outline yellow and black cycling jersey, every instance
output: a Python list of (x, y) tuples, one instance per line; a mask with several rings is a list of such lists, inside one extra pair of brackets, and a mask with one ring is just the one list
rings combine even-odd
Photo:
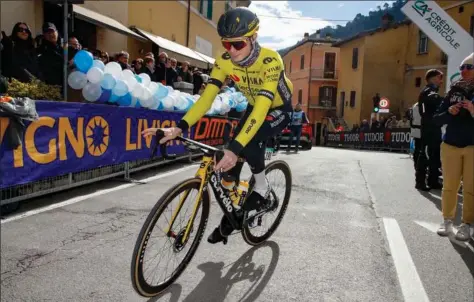
[(242, 67), (233, 63), (230, 58), (230, 55), (226, 52), (216, 59), (208, 84), (198, 101), (189, 110), (178, 125), (183, 130), (193, 126), (202, 117), (206, 114), (211, 107), (226, 77), (230, 77), (242, 93), (247, 99), (249, 105), (253, 107), (251, 113), (247, 119), (240, 132), (234, 140), (232, 151), (237, 154), (249, 143), (265, 120), (266, 116), (270, 109), (280, 108), (285, 111), (292, 111), (291, 101), (293, 90), (293, 85), (284, 72), (284, 65), (280, 55), (277, 52), (267, 48), (261, 47), (259, 55), (255, 62), (251, 65), (247, 67)]

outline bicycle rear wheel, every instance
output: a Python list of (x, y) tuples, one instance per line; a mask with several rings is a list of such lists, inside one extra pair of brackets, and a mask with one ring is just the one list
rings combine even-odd
[[(191, 191), (199, 191), (201, 179), (197, 178), (191, 178), (176, 185), (163, 194), (151, 211), (142, 227), (137, 239), (133, 253), (131, 267), (131, 274), (132, 284), (136, 292), (140, 295), (146, 297), (152, 297), (158, 295), (171, 285), (180, 276), (187, 266), (196, 252), (205, 230), (208, 219), (210, 207), (210, 196), (207, 190), (202, 192), (201, 198), (196, 214), (197, 217), (201, 210), (201, 218), (196, 232), (194, 232), (196, 221), (193, 224), (186, 240), (182, 244), (182, 240), (186, 227), (178, 229), (175, 223), (168, 232), (161, 230), (167, 240), (166, 245), (171, 242), (172, 254), (178, 254), (184, 250), (185, 246), (191, 244), (189, 250), (185, 255), (183, 259), (172, 273), (170, 277), (157, 284), (152, 284), (154, 280), (148, 281), (144, 275), (146, 268), (145, 263), (147, 247), (152, 243), (151, 235), (160, 217), (164, 216), (169, 227), (171, 216), (168, 220), (164, 212), (168, 205), (178, 196), (183, 193), (185, 198), (181, 206), (176, 214), (176, 218), (183, 209), (183, 205), (186, 203)], [(194, 241), (189, 240), (193, 232), (195, 236)], [(193, 208), (196, 201), (195, 199), (191, 201)], [(159, 248), (164, 250), (164, 246)], [(168, 270), (168, 262), (166, 268)], [(173, 213), (177, 210), (171, 212)]]
[[(260, 235), (254, 235), (251, 230), (254, 230), (249, 225), (251, 219), (249, 219), (249, 212), (244, 212), (244, 217), (242, 225), (242, 235), (245, 242), (251, 245), (258, 245), (269, 239), (279, 226), (287, 209), (289, 202), (291, 193), (292, 181), (291, 171), (287, 163), (278, 159), (268, 164), (265, 170), (267, 176), (270, 172), (277, 171), (282, 173), (284, 177), (284, 183), (273, 185), (270, 198), (272, 202), (271, 206), (264, 213), (257, 215), (253, 219), (260, 219), (259, 224), (264, 216), (277, 211), (279, 205), (282, 205), (274, 221), (267, 231)], [(284, 195), (282, 198), (277, 196), (275, 191), (278, 186), (284, 190)], [(249, 183), (253, 184), (254, 180), (253, 175)]]

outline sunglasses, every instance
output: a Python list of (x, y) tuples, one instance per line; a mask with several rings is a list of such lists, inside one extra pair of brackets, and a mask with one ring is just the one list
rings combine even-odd
[(18, 30), (18, 32), (23, 32), (28, 33), (28, 29), (19, 27)]
[(474, 65), (470, 64), (466, 64), (462, 65), (459, 67), (460, 71), (467, 70), (474, 70)]
[(241, 41), (222, 41), (222, 44), (224, 48), (228, 51), (233, 47), (234, 49), (238, 51), (242, 49), (247, 46), (247, 41), (243, 40), (239, 40)]

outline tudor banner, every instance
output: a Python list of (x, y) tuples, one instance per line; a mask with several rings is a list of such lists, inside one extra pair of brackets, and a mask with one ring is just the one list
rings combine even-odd
[(381, 148), (396, 149), (409, 150), (410, 144), (410, 128), (398, 128), (385, 131), (352, 132), (329, 132), (327, 136), (327, 145), (338, 146), (340, 145), (345, 146), (356, 146), (368, 148)]
[[(150, 110), (142, 108), (121, 107), (86, 103), (72, 103), (37, 101), (36, 106), (40, 119), (34, 122), (27, 122), (21, 146), (14, 150), (9, 150), (6, 132), (11, 121), (7, 118), (0, 118), (0, 188), (23, 184), (54, 176), (62, 175), (125, 162), (150, 158), (152, 138), (143, 138), (141, 132), (145, 129), (151, 127), (170, 127), (176, 125), (184, 113), (176, 112)], [(189, 137), (214, 146), (222, 144), (225, 125), (231, 123), (228, 119), (220, 117), (204, 117), (190, 130)], [(169, 144), (168, 150), (170, 153), (181, 154), (185, 153), (184, 144), (174, 141)]]

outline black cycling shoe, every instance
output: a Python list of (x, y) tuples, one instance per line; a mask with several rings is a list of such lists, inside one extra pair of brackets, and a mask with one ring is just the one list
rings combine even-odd
[(224, 245), (226, 245), (228, 241), (228, 237), (221, 234), (220, 229), (221, 228), (217, 227), (215, 229), (208, 238), (208, 243), (215, 244), (221, 242), (223, 242)]

